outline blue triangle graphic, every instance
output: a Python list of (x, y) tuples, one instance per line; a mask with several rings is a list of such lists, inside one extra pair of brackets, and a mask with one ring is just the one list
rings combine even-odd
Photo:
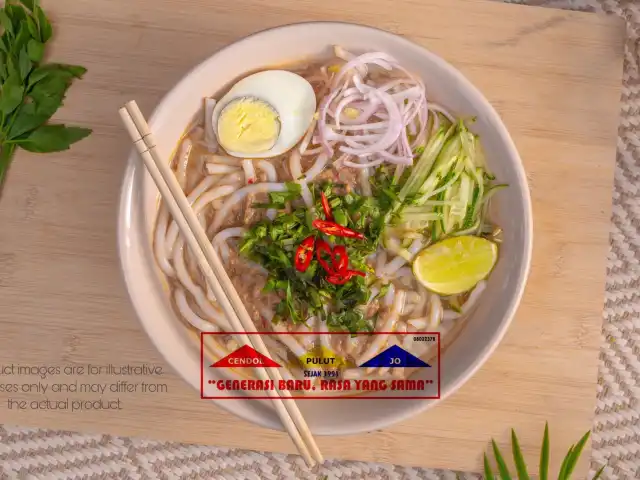
[(395, 344), (376, 356), (359, 366), (361, 367), (368, 368), (372, 367), (376, 368), (383, 367), (406, 367), (410, 368), (421, 367), (431, 367), (430, 365)]

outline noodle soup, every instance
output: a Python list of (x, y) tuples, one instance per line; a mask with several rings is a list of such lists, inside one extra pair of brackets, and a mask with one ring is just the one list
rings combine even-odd
[[(382, 52), (353, 53), (336, 46), (332, 57), (279, 70), (266, 70), (247, 76), (214, 98), (204, 98), (203, 118), (186, 129), (171, 166), (259, 331), (294, 333), (264, 339), (275, 360), (286, 366), (285, 379), (303, 379), (305, 367), (301, 359), (312, 352), (330, 352), (345, 360), (340, 365), (340, 378), (406, 378), (412, 373), (403, 367), (357, 368), (394, 344), (425, 360), (435, 353), (427, 344), (412, 344), (406, 332), (440, 332), (444, 346), (452, 341), (481, 294), (497, 259), (502, 232), (488, 217), (490, 197), (502, 188), (485, 165), (480, 138), (469, 131), (470, 120), (463, 121), (428, 97), (428, 86), (393, 58)], [(224, 332), (232, 329), (164, 204), (160, 203), (154, 235), (154, 256), (165, 277), (177, 317), (194, 332)], [(207, 339), (208, 354), (216, 361), (240, 347), (230, 334)], [(306, 332), (350, 332), (354, 335), (319, 335)], [(366, 335), (361, 332), (391, 332), (384, 335)]]

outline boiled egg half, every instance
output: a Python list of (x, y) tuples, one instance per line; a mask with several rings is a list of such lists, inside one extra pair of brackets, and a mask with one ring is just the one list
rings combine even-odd
[(261, 158), (277, 156), (286, 152), (295, 146), (302, 138), (310, 126), (316, 110), (316, 97), (312, 86), (302, 77), (289, 71), (279, 70), (269, 70), (253, 74), (239, 81), (230, 90), (215, 106), (212, 116), (212, 127), (220, 145), (232, 156), (247, 158)]

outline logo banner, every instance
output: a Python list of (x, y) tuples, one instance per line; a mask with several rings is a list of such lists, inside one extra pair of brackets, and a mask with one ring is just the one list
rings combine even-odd
[[(439, 332), (271, 332), (239, 333), (248, 336), (255, 347), (238, 344), (233, 332), (202, 332), (200, 341), (201, 357), (200, 385), (202, 399), (269, 399), (269, 391), (288, 391), (293, 399), (362, 399), (440, 399), (440, 361), (441, 349)], [(256, 367), (263, 368), (267, 376), (257, 374)], [(259, 338), (266, 348), (261, 354)]]

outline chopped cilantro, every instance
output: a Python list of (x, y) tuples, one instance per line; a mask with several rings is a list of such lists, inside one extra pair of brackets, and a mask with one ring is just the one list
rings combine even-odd
[[(269, 193), (269, 203), (257, 205), (263, 208), (276, 208), (279, 214), (272, 220), (265, 219), (252, 226), (240, 243), (239, 250), (242, 255), (267, 269), (268, 278), (263, 291), (277, 293), (281, 299), (276, 308), (274, 322), (289, 321), (298, 324), (304, 322), (311, 316), (320, 316), (332, 331), (371, 331), (373, 327), (371, 321), (365, 318), (360, 306), (365, 305), (371, 296), (369, 284), (363, 277), (355, 276), (344, 285), (335, 285), (326, 281), (324, 271), (314, 258), (306, 272), (298, 272), (293, 265), (294, 255), (298, 245), (310, 235), (321, 235), (319, 231), (313, 228), (311, 213), (301, 201), (300, 186), (296, 183), (288, 183), (286, 191)], [(316, 200), (315, 211), (321, 213), (320, 192), (324, 192), (332, 208), (335, 222), (363, 233), (365, 240), (328, 236), (330, 243), (345, 245), (349, 258), (349, 268), (372, 273), (366, 259), (376, 251), (382, 234), (397, 198), (397, 188), (391, 185), (392, 177), (382, 168), (372, 180), (373, 197), (365, 197), (352, 192), (341, 196), (342, 185), (327, 183), (312, 186), (312, 193)]]

